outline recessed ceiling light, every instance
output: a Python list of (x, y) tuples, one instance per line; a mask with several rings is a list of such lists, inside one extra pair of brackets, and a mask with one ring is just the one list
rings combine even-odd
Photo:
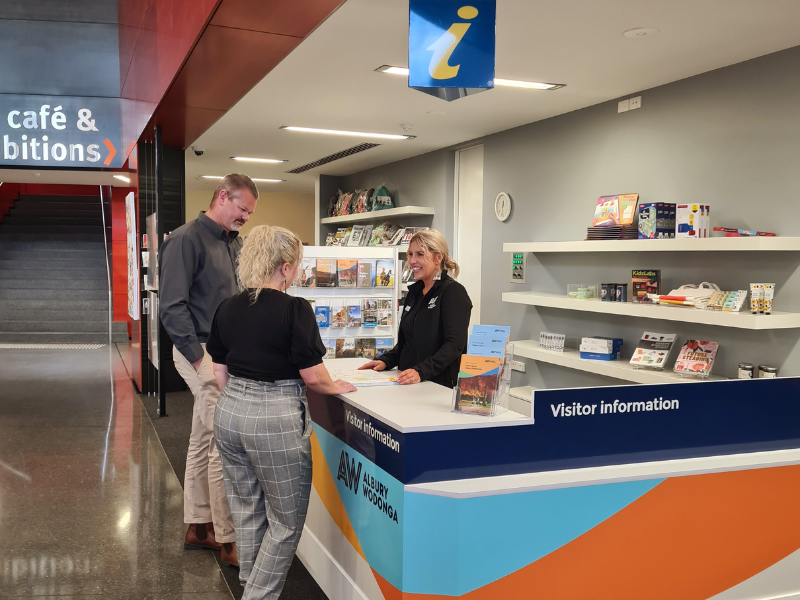
[(113, 175), (113, 177), (119, 180), (123, 181), (127, 183), (130, 183), (130, 178), (120, 175)]
[(229, 157), (233, 160), (245, 162), (266, 163), (281, 163), (288, 162), (285, 160), (264, 158), (244, 157)]
[[(525, 88), (529, 89), (550, 90), (557, 89), (565, 86), (565, 84), (558, 84), (533, 82), (495, 78), (494, 82), (495, 86), (512, 87)], [(410, 72), (408, 68), (397, 67), (384, 65), (376, 69), (377, 72), (399, 75), (408, 76)]]
[(661, 30), (654, 28), (640, 27), (642, 28), (636, 28), (624, 31), (623, 36), (627, 38), (637, 39), (645, 37), (650, 37), (658, 34)]
[(312, 128), (292, 126), (282, 126), (280, 129), (303, 132), (339, 135), (374, 138), (396, 140), (411, 139), (416, 136), (376, 133), (358, 132), (338, 130)]
[[(270, 179), (254, 178), (250, 178), (255, 182), (270, 182), (275, 183), (280, 182), (284, 182), (287, 180), (277, 179)], [(223, 179), (223, 176), (213, 176), (205, 175), (200, 177), (204, 179), (210, 179), (219, 180)]]

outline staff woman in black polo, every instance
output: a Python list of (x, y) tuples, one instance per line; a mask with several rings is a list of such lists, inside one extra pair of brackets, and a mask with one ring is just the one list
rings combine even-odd
[(461, 356), (466, 352), (472, 303), (464, 287), (451, 277), (459, 275), (459, 267), (449, 255), (448, 245), (441, 233), (435, 230), (422, 230), (412, 237), (407, 254), (408, 265), (417, 281), (409, 289), (400, 320), (397, 344), (392, 349), (359, 368), (380, 371), (397, 367), (400, 371), (398, 378), (399, 384), (413, 384), (422, 381), (430, 381), (452, 388), (457, 382)]
[(279, 598), (302, 532), (310, 496), (312, 473), (310, 438), (312, 427), (306, 399), (306, 387), (322, 394), (338, 394), (356, 391), (355, 387), (343, 381), (333, 381), (322, 361), (326, 351), (320, 337), (314, 313), (305, 298), (290, 296), (284, 293), (298, 276), (302, 259), (302, 244), (297, 236), (284, 228), (261, 226), (253, 229), (247, 236), (239, 256), (238, 275), (240, 293), (223, 301), (216, 311), (206, 349), (212, 358), (214, 375), (222, 392), (215, 409), (213, 430), (222, 464), (226, 490), (233, 518), (240, 569), (239, 577), (244, 587), (243, 600)]

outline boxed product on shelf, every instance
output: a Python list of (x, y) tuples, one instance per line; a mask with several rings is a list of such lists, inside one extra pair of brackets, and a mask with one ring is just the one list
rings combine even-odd
[(638, 228), (639, 234), (639, 239), (670, 239), (675, 237), (675, 226), (674, 222), (676, 213), (676, 205), (673, 203), (667, 203), (660, 202), (656, 203), (645, 203), (639, 204), (638, 210), (639, 218)]
[(661, 271), (657, 269), (655, 270), (648, 270), (632, 269), (631, 292), (631, 301), (635, 303), (652, 303), (648, 294), (660, 295), (661, 277)]
[(618, 356), (621, 350), (624, 341), (620, 338), (592, 337), (583, 337), (579, 349), (581, 352), (601, 354), (612, 354)]
[(706, 377), (710, 375), (719, 346), (716, 342), (693, 340), (687, 340), (680, 351), (674, 366), (674, 372), (684, 374), (696, 376)]
[(659, 369), (663, 369), (666, 365), (671, 351), (676, 338), (676, 334), (665, 334), (645, 331), (634, 352), (630, 362), (631, 365)]
[(721, 227), (713, 227), (713, 231), (724, 232), (726, 237), (776, 237), (776, 233), (765, 232), (754, 230), (739, 229), (735, 228)]
[(580, 358), (587, 360), (598, 360), (611, 361), (619, 359), (619, 352), (605, 353), (588, 352), (584, 351), (580, 351)]
[(710, 225), (710, 205), (704, 204), (678, 204), (676, 215), (676, 237), (681, 238), (700, 238), (709, 237)]

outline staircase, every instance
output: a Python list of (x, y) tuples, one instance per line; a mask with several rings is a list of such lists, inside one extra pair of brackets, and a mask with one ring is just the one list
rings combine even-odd
[[(102, 214), (99, 196), (69, 196), (21, 195), (0, 225), (0, 343), (51, 344), (91, 344), (108, 342), (109, 301)], [(128, 341), (126, 323), (113, 323), (113, 341)]]

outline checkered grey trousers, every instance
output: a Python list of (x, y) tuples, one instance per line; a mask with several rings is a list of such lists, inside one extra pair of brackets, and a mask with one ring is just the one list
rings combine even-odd
[(278, 599), (297, 548), (305, 521), (311, 489), (312, 469), (310, 438), (312, 427), (302, 380), (283, 380), (273, 384), (230, 376), (218, 401), (214, 419), (214, 434), (223, 468), (224, 481), (234, 523), (241, 582), (245, 587), (243, 600)]

